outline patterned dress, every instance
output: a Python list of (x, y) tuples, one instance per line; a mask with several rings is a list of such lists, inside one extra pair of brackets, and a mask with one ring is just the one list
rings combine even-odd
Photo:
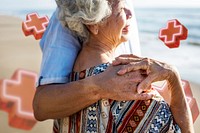
[[(143, 101), (145, 100), (123, 101), (118, 101), (107, 99), (102, 99), (86, 108), (83, 109), (72, 116), (61, 119), (55, 120), (53, 129), (54, 133), (134, 133), (164, 133), (168, 132), (172, 133), (181, 132), (180, 129), (173, 119), (173, 116), (166, 102), (161, 99), (154, 99)], [(82, 79), (89, 76), (98, 74), (104, 71), (110, 64), (106, 63), (85, 70), (78, 73), (71, 74), (71, 81), (81, 80)]]

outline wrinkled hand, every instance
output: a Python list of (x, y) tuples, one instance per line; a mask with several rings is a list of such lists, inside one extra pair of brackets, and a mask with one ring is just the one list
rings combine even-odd
[(137, 87), (140, 82), (145, 79), (146, 75), (141, 73), (143, 72), (141, 70), (137, 70), (133, 72), (126, 73), (122, 75), (118, 75), (117, 73), (120, 69), (122, 66), (123, 65), (114, 66), (110, 65), (106, 70), (106, 71), (100, 74), (99, 73), (98, 84), (101, 83), (102, 93), (100, 93), (104, 95), (103, 96), (102, 98), (107, 99), (107, 98), (119, 101), (138, 100), (144, 100), (151, 99), (153, 96), (154, 95), (149, 93), (145, 93), (139, 94), (137, 91)]
[(141, 70), (145, 71), (148, 76), (138, 85), (138, 90), (137, 88), (138, 93), (140, 93), (147, 90), (151, 88), (151, 84), (154, 82), (164, 80), (169, 80), (172, 76), (175, 70), (174, 71), (173, 67), (165, 63), (151, 59), (147, 58), (144, 58), (133, 55), (129, 54), (131, 55), (122, 55), (118, 57), (114, 60), (112, 64), (115, 66), (118, 65), (125, 65), (117, 72), (119, 75), (123, 75), (126, 73), (137, 70)]

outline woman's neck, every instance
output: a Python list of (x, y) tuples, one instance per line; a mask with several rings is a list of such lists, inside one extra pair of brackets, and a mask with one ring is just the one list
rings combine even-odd
[(114, 59), (114, 53), (116, 48), (115, 45), (110, 44), (102, 41), (94, 40), (90, 39), (87, 43), (83, 44), (82, 50), (80, 52), (75, 63), (74, 67), (74, 71), (80, 71), (89, 68), (93, 66), (95, 66), (99, 64), (110, 62)]

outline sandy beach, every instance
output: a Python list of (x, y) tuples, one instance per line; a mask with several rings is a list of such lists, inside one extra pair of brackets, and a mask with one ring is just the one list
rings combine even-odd
[[(41, 60), (42, 54), (39, 45), (39, 41), (36, 41), (33, 36), (31, 36), (25, 37), (22, 30), (21, 25), (22, 27), (22, 20), (19, 18), (8, 16), (0, 16), (0, 69), (0, 80), (5, 79), (10, 79), (14, 72), (19, 68), (24, 70), (31, 71), (38, 73), (39, 71)], [(51, 132), (52, 130), (52, 120), (50, 120), (43, 122), (37, 122), (35, 126), (29, 131), (13, 128), (9, 126), (8, 121), (8, 114), (0, 109), (0, 132), (3, 133), (24, 133), (28, 132), (33, 133), (44, 133)]]
[[(20, 18), (16, 18), (11, 16), (5, 16), (1, 15), (0, 18), (0, 72), (0, 80), (4, 79), (8, 79), (11, 77), (15, 70), (20, 68), (23, 69), (33, 71), (37, 73), (39, 72), (42, 54), (39, 45), (39, 41), (36, 41), (33, 36), (31, 36), (25, 37), (21, 29), (22, 21)], [(42, 122), (37, 122), (35, 126), (29, 131), (13, 128), (8, 125), (8, 114), (0, 109), (0, 132), (3, 133), (24, 133), (28, 132), (33, 133), (45, 133), (52, 132), (52, 120), (50, 120)], [(194, 98), (196, 98), (198, 106), (199, 108), (200, 106), (200, 84), (190, 82)], [(200, 118), (199, 116), (194, 124), (195, 130), (196, 132), (200, 132)]]

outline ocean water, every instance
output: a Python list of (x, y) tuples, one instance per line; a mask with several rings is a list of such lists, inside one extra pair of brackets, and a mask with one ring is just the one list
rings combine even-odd
[[(136, 17), (138, 24), (139, 33), (141, 46), (142, 56), (148, 57), (163, 61), (173, 65), (177, 67), (181, 75), (182, 79), (183, 79), (198, 83), (200, 84), (200, 80), (198, 79), (200, 76), (200, 18), (200, 8), (142, 8), (136, 8), (135, 11)], [(158, 35), (160, 28), (166, 27), (167, 21), (173, 19), (178, 19), (188, 30), (188, 36), (187, 40), (181, 41), (180, 48), (170, 49), (163, 44), (163, 42), (158, 39)], [(25, 20), (26, 14), (34, 12), (38, 12), (40, 16), (46, 15), (50, 18), (55, 9), (56, 5), (52, 5), (52, 6), (44, 8), (38, 8), (36, 6), (29, 8), (11, 8), (13, 9), (2, 7), (0, 9), (0, 14), (10, 15), (19, 17)]]
[(15, 1), (11, 0), (0, 0), (0, 14), (4, 14), (9, 15), (16, 16), (21, 18), (24, 19), (26, 18), (26, 14), (32, 13), (33, 12), (37, 12), (40, 16), (47, 15), (50, 17), (55, 9), (56, 7), (56, 5), (55, 0), (19, 0)]
[[(199, 76), (200, 78), (200, 8), (144, 8), (135, 8), (135, 12), (138, 24), (141, 47), (142, 56), (148, 57), (163, 61), (168, 63), (177, 67), (181, 75), (181, 78), (187, 80), (198, 83), (200, 83)], [(173, 19), (178, 19), (188, 30), (188, 38), (180, 43), (180, 45), (178, 48), (170, 49), (166, 46), (164, 44), (161, 40), (158, 39), (158, 35), (160, 28), (166, 27), (167, 21)]]
[(200, 8), (140, 8), (136, 8), (135, 10), (138, 22), (138, 26), (139, 28), (140, 34), (146, 34), (154, 36), (157, 38), (158, 37), (154, 35), (157, 35), (160, 28), (162, 28), (166, 27), (166, 23), (168, 20), (177, 19), (188, 29), (188, 36), (187, 40), (183, 42), (183, 43), (195, 45), (199, 45), (200, 47)]

